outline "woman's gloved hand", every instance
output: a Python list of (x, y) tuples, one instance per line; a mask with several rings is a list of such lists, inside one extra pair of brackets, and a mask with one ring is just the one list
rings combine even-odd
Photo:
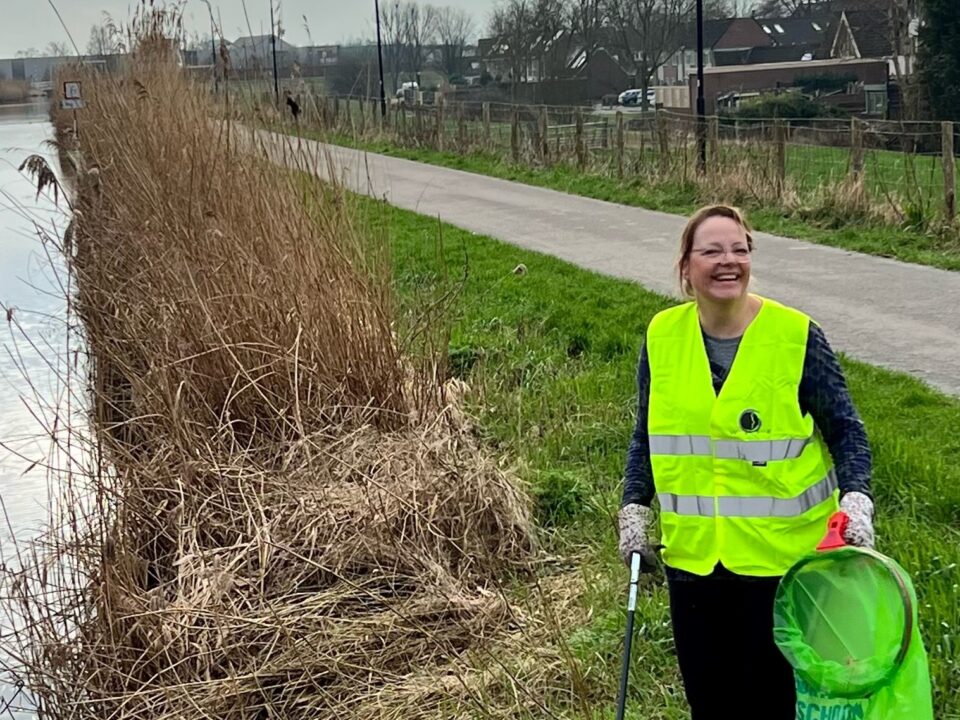
[(633, 552), (639, 552), (641, 556), (641, 572), (649, 572), (655, 569), (658, 563), (658, 557), (647, 538), (647, 531), (652, 513), (651, 508), (637, 504), (631, 503), (622, 507), (618, 513), (619, 533), (619, 553), (624, 563), (629, 566)]
[(873, 549), (875, 542), (875, 535), (873, 525), (874, 504), (870, 497), (860, 492), (852, 491), (844, 494), (840, 502), (840, 509), (848, 515), (848, 523), (844, 532), (844, 539), (849, 545)]

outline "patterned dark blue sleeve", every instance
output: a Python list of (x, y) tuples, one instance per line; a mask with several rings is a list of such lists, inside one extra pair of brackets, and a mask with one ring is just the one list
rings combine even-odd
[(655, 489), (649, 450), (648, 427), (648, 415), (650, 384), (650, 371), (645, 342), (641, 349), (637, 372), (638, 405), (635, 427), (628, 450), (621, 507), (633, 503), (650, 507), (655, 493)]
[(803, 373), (799, 390), (799, 401), (802, 412), (811, 414), (833, 458), (841, 495), (854, 490), (872, 497), (871, 489), (872, 455), (864, 426), (850, 396), (841, 367), (821, 328), (811, 322), (808, 338)]

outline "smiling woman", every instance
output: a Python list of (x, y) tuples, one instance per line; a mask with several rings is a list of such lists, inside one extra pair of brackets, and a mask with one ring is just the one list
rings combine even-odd
[(871, 455), (863, 425), (851, 401), (839, 364), (819, 327), (803, 313), (748, 292), (753, 244), (749, 225), (737, 208), (711, 205), (695, 213), (683, 232), (677, 269), (683, 291), (692, 301), (659, 313), (650, 323), (638, 366), (638, 417), (628, 456), (620, 519), (620, 550), (625, 562), (636, 552), (649, 563), (655, 555), (647, 538), (654, 494), (660, 502), (662, 557), (667, 567), (672, 625), (680, 668), (694, 720), (726, 717), (727, 711), (715, 699), (732, 694), (751, 697), (771, 720), (794, 718), (796, 699), (791, 668), (773, 643), (772, 608), (779, 579), (793, 563), (816, 546), (838, 504), (851, 516), (845, 539), (852, 545), (872, 547)]
[(750, 279), (753, 241), (749, 227), (738, 210), (725, 206), (711, 206), (700, 211), (688, 222), (681, 239), (681, 257), (678, 263), (678, 269), (684, 294), (696, 300), (701, 314), (705, 332), (715, 337), (739, 337), (759, 310), (760, 302), (757, 298), (746, 294)]

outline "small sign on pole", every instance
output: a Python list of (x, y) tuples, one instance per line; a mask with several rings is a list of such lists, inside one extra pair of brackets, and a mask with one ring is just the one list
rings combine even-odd
[(84, 102), (82, 98), (81, 85), (80, 81), (68, 81), (63, 83), (63, 99), (61, 105), (63, 109), (79, 109), (84, 107)]

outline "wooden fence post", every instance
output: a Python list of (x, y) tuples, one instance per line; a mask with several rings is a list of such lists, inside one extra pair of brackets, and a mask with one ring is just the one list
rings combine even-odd
[(577, 106), (575, 116), (575, 143), (577, 159), (577, 163), (579, 170), (583, 171), (586, 166), (586, 149), (584, 139), (584, 131), (583, 116), (581, 108)]
[(719, 135), (719, 117), (715, 116), (711, 116), (708, 120), (708, 172), (718, 176), (720, 169), (720, 165), (719, 150), (720, 146)]
[(464, 106), (462, 101), (457, 107), (457, 125), (458, 143), (460, 151), (464, 153), (467, 151), (468, 141), (468, 137), (466, 121), (464, 115)]
[(538, 139), (538, 153), (540, 162), (546, 165), (548, 158), (548, 123), (547, 110), (545, 106), (541, 106), (539, 114)]
[(491, 142), (490, 113), (490, 102), (483, 102), (482, 107), (483, 141), (485, 146), (488, 150)]
[(346, 132), (355, 139), (355, 130), (351, 110), (351, 98), (347, 97), (345, 101), (344, 120), (346, 128)]
[(666, 116), (662, 111), (657, 111), (656, 118), (657, 133), (659, 141), (659, 161), (661, 173), (665, 175), (669, 172), (670, 163), (669, 150), (669, 142), (668, 129)]
[(623, 114), (619, 109), (616, 113), (616, 161), (618, 177), (622, 178), (624, 174), (625, 135), (624, 120)]
[(339, 96), (333, 96), (332, 125), (331, 129), (335, 131), (339, 129), (340, 112), (339, 103)]
[(520, 138), (519, 115), (518, 109), (514, 108), (511, 118), (511, 156), (514, 163), (519, 163), (520, 155)]
[(366, 104), (362, 98), (358, 100), (359, 118), (359, 122), (358, 135), (361, 137), (365, 137), (366, 129), (366, 115), (365, 106)]
[(864, 162), (863, 130), (860, 120), (854, 116), (851, 120), (851, 149), (850, 172), (851, 178), (854, 183), (861, 181), (863, 176)]
[(944, 181), (944, 208), (947, 221), (952, 223), (956, 215), (956, 170), (954, 136), (954, 122), (942, 122), (942, 146), (941, 150)]
[(397, 126), (397, 131), (398, 139), (405, 143), (407, 136), (407, 117), (405, 105), (400, 105), (399, 110), (400, 117)]
[(774, 133), (776, 168), (776, 188), (778, 197), (782, 196), (785, 187), (786, 169), (786, 154), (787, 126), (784, 120), (778, 119), (774, 123)]
[(438, 93), (436, 96), (436, 150), (443, 153), (444, 147), (444, 106), (443, 95)]

